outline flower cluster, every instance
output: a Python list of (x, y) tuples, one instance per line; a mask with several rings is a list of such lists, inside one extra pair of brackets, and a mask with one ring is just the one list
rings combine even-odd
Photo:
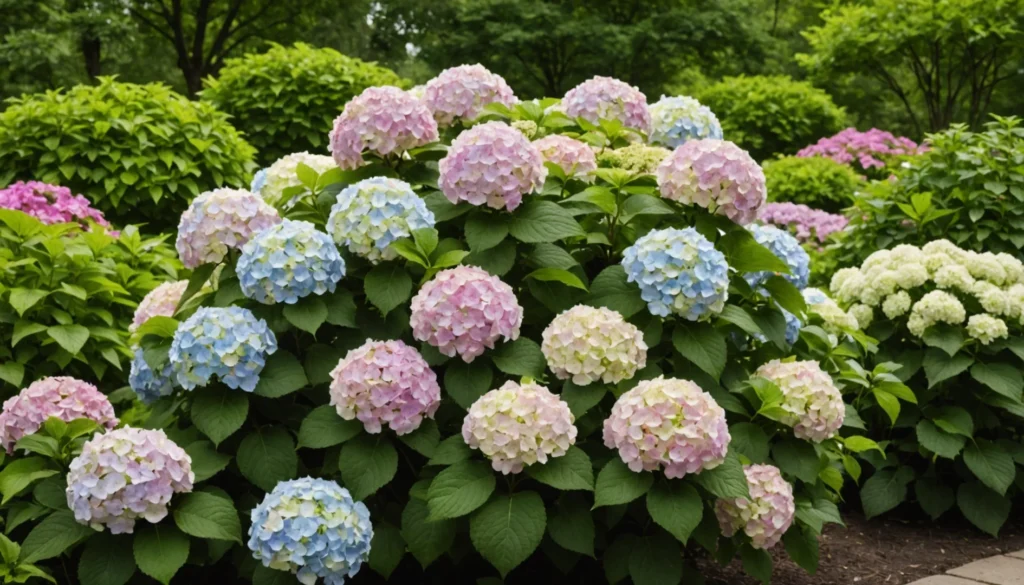
[(859, 324), (856, 318), (845, 311), (831, 298), (817, 288), (805, 288), (802, 292), (808, 310), (821, 318), (824, 329), (828, 332), (837, 335), (848, 329), (853, 330), (859, 329)]
[(662, 147), (652, 146), (637, 142), (618, 149), (605, 149), (598, 156), (599, 166), (617, 168), (640, 174), (654, 174), (657, 168), (667, 157), (671, 155), (671, 151)]
[(373, 532), (369, 511), (363, 503), (354, 501), (348, 490), (329, 480), (306, 477), (299, 479), (280, 482), (251, 513), (248, 545), (254, 557), (266, 567), (291, 572), (302, 584), (313, 585), (321, 577), (327, 585), (343, 585), (346, 577), (354, 577), (369, 557)]
[(968, 321), (966, 329), (969, 336), (976, 339), (984, 345), (987, 345), (998, 339), (1004, 338), (1008, 338), (1008, 328), (1006, 324), (1002, 319), (986, 314), (977, 314), (970, 317)]
[(184, 450), (168, 438), (163, 430), (152, 430), (124, 427), (96, 436), (84, 444), (81, 454), (70, 463), (66, 491), (68, 507), (73, 511), (77, 521), (101, 531), (105, 525), (113, 534), (132, 533), (137, 519), (142, 518), (151, 523), (156, 523), (166, 517), (172, 494), (192, 492), (194, 477), (191, 467), (191, 458)]
[(672, 313), (695, 321), (708, 314), (721, 312), (728, 297), (729, 268), (722, 253), (715, 249), (711, 242), (693, 228), (678, 229), (670, 228), (649, 232), (624, 251), (622, 262), (629, 282), (636, 282), (651, 314), (664, 317)]
[(224, 188), (203, 193), (194, 200), (182, 215), (179, 222), (176, 246), (180, 258), (184, 266), (191, 269), (206, 263), (220, 263), (231, 249), (239, 249), (257, 232), (279, 223), (281, 219), (275, 209), (258, 196), (248, 191)]
[(626, 321), (618, 312), (605, 308), (596, 308), (584, 305), (577, 305), (555, 317), (543, 332), (541, 348), (549, 367), (559, 379), (572, 379), (573, 383), (583, 387), (599, 380), (606, 384), (613, 384), (633, 377), (638, 369), (645, 367), (647, 346), (639, 329)]
[(107, 428), (114, 428), (118, 422), (112, 406), (107, 397), (91, 384), (71, 377), (48, 377), (34, 382), (4, 402), (0, 419), (0, 444), (9, 453), (13, 453), (15, 443), (24, 436), (35, 433), (49, 417), (55, 417), (67, 422), (81, 418), (88, 418)]
[[(756, 241), (764, 246), (789, 267), (790, 274), (781, 275), (799, 289), (805, 288), (808, 284), (810, 273), (810, 258), (808, 254), (801, 246), (798, 240), (787, 232), (773, 226), (762, 226), (754, 224), (749, 229)], [(757, 288), (775, 274), (767, 271), (747, 273), (744, 277), (751, 286)]]
[(173, 337), (169, 356), (178, 384), (188, 390), (207, 385), (214, 375), (230, 388), (253, 392), (259, 380), (259, 375), (265, 365), (266, 356), (278, 350), (276, 338), (264, 320), (256, 318), (250, 310), (238, 307), (202, 307), (179, 326)]
[(502, 122), (488, 122), (474, 127), (461, 133), (452, 143), (447, 154), (438, 164), (440, 174), (438, 185), (449, 201), (456, 204), (463, 200), (477, 206), (485, 204), (491, 208), (513, 210), (520, 205), (525, 194), (539, 190), (544, 184), (547, 174), (543, 157), (536, 147), (519, 131)]
[(280, 223), (257, 233), (243, 247), (236, 268), (242, 292), (247, 297), (265, 304), (283, 303), (294, 304), (300, 299), (312, 294), (321, 295), (335, 290), (337, 282), (345, 275), (345, 264), (330, 236), (316, 229), (312, 223), (286, 219)]
[(766, 199), (765, 177), (761, 168), (748, 153), (731, 142), (713, 139), (689, 140), (678, 148), (658, 166), (656, 173), (657, 180), (662, 197), (689, 205), (697, 205), (726, 216), (743, 226), (756, 219), (758, 211)]
[(634, 472), (653, 471), (662, 467), (667, 478), (681, 478), (688, 474), (695, 474), (718, 467), (725, 459), (731, 438), (724, 411), (712, 397), (690, 380), (659, 377), (652, 380), (643, 381), (619, 397), (604, 423), (603, 438), (606, 446), (617, 450), (621, 458)]
[(756, 549), (768, 549), (775, 546), (792, 524), (795, 516), (795, 504), (792, 486), (784, 480), (778, 468), (770, 465), (746, 465), (744, 470), (751, 498), (720, 499), (716, 502), (715, 513), (723, 533), (726, 537), (731, 537), (741, 530), (751, 539), (751, 546)]
[(136, 394), (141, 402), (148, 405), (163, 397), (171, 395), (174, 388), (174, 377), (172, 364), (168, 362), (161, 368), (159, 372), (155, 372), (145, 360), (142, 348), (136, 348), (130, 367), (129, 380), (129, 385)]
[(563, 98), (560, 107), (569, 117), (582, 118), (596, 125), (602, 120), (618, 120), (625, 127), (645, 133), (649, 132), (651, 125), (651, 116), (648, 109), (646, 96), (637, 88), (614, 78), (599, 76), (595, 76), (568, 91)]
[[(288, 206), (300, 195), (309, 192), (298, 176), (298, 164), (304, 164), (320, 175), (338, 166), (331, 156), (311, 154), (307, 152), (297, 152), (282, 157), (266, 168), (260, 170), (254, 178), (251, 185), (251, 191), (260, 196), (271, 205), (277, 206), (283, 203)], [(298, 192), (288, 197), (286, 202), (285, 190), (293, 190)]]
[(526, 137), (532, 140), (537, 133), (539, 128), (536, 122), (529, 120), (516, 120), (511, 123), (511, 126), (522, 133)]
[(758, 212), (758, 219), (763, 222), (787, 228), (794, 231), (797, 238), (802, 242), (807, 242), (815, 239), (820, 243), (824, 243), (831, 234), (841, 231), (846, 227), (849, 221), (845, 216), (810, 208), (805, 205), (786, 202), (764, 204)]
[(723, 136), (721, 125), (713, 112), (694, 98), (686, 96), (662, 97), (659, 101), (650, 106), (649, 110), (652, 120), (651, 132), (649, 138), (649, 143), (672, 148), (676, 148), (689, 140), (710, 138), (722, 140)]
[(577, 432), (569, 406), (545, 387), (532, 382), (519, 383), (508, 381), (497, 389), (489, 391), (474, 402), (465, 417), (462, 429), (463, 440), (472, 448), (478, 449), (491, 460), (493, 469), (504, 474), (521, 472), (525, 466), (547, 462), (549, 458), (560, 457), (575, 443)]
[(0, 208), (19, 210), (34, 217), (46, 224), (74, 222), (84, 223), (91, 221), (106, 228), (110, 225), (99, 210), (92, 208), (88, 199), (81, 195), (73, 195), (69, 188), (36, 181), (19, 181), (0, 190)]
[(170, 317), (174, 315), (175, 310), (188, 285), (188, 281), (179, 281), (162, 283), (148, 293), (139, 304), (134, 314), (132, 322), (129, 327), (129, 332), (133, 332), (150, 318), (156, 316)]
[(383, 86), (368, 88), (346, 104), (342, 113), (336, 118), (329, 136), (329, 149), (335, 161), (340, 168), (348, 170), (356, 169), (366, 163), (362, 155), (368, 152), (383, 158), (393, 155), (401, 155), (409, 150), (438, 140), (438, 128), (433, 116), (423, 101), (396, 87)]
[(852, 127), (846, 129), (831, 137), (823, 138), (813, 145), (804, 148), (797, 153), (797, 157), (824, 156), (842, 164), (850, 164), (856, 161), (863, 171), (873, 168), (882, 168), (886, 166), (886, 159), (897, 156), (918, 154), (928, 150), (924, 145), (920, 146), (906, 137), (897, 137), (889, 132), (873, 128), (863, 133)]
[(492, 348), (498, 339), (513, 340), (518, 338), (524, 312), (510, 286), (482, 269), (471, 266), (458, 266), (440, 272), (422, 287), (412, 300), (410, 323), (415, 339), (429, 343), (449, 358), (459, 355), (467, 364), (484, 352), (485, 348)]
[(423, 93), (423, 101), (432, 112), (439, 126), (445, 129), (460, 120), (469, 121), (479, 116), (488, 104), (497, 103), (509, 106), (515, 105), (518, 101), (511, 88), (502, 77), (491, 72), (478, 63), (474, 65), (463, 65), (446, 69), (426, 84)]
[(441, 401), (440, 388), (435, 374), (417, 350), (400, 341), (378, 341), (368, 340), (365, 344), (349, 352), (331, 372), (330, 404), (335, 406), (339, 416), (347, 420), (359, 419), (368, 433), (379, 433), (385, 424), (398, 435), (404, 435), (418, 429), (424, 417), (432, 418)]
[(829, 375), (822, 370), (816, 361), (787, 361), (773, 360), (762, 365), (755, 371), (754, 376), (763, 378), (777, 385), (783, 396), (780, 407), (783, 413), (780, 418), (780, 422), (794, 429), (794, 434), (797, 438), (820, 442), (833, 437), (842, 425), (845, 415), (845, 407), (840, 393)]
[(592, 180), (590, 174), (597, 169), (596, 157), (593, 149), (588, 145), (578, 140), (560, 135), (555, 134), (539, 139), (532, 144), (540, 152), (544, 160), (558, 165), (568, 177), (574, 177), (586, 180)]
[(327, 229), (337, 244), (346, 246), (349, 251), (374, 263), (395, 258), (397, 254), (388, 247), (398, 239), (410, 236), (414, 230), (434, 227), (435, 221), (434, 215), (409, 184), (401, 180), (383, 177), (373, 177), (348, 186), (339, 193), (327, 221)]

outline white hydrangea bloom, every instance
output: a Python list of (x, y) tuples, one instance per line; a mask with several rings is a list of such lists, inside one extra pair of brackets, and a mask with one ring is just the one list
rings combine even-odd
[(979, 341), (984, 345), (988, 345), (997, 339), (1008, 337), (1008, 328), (1006, 324), (1003, 320), (988, 314), (978, 314), (970, 317), (967, 326), (967, 332), (970, 337)]

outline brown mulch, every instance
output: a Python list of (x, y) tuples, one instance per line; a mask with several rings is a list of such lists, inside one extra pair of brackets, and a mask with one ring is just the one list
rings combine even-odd
[[(772, 585), (903, 585), (986, 557), (1024, 549), (1024, 519), (1011, 520), (1002, 528), (998, 540), (982, 533), (961, 519), (933, 522), (917, 518), (878, 518), (868, 521), (858, 514), (851, 512), (843, 515), (847, 526), (828, 525), (820, 540), (820, 554), (819, 569), (815, 575), (809, 575), (787, 558), (781, 544), (773, 551), (775, 566)], [(709, 585), (758, 585), (757, 581), (743, 574), (738, 560), (723, 568), (709, 560), (700, 560), (699, 565)]]

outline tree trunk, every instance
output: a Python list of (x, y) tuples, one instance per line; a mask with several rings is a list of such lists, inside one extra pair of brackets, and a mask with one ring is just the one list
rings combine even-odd
[(93, 80), (102, 74), (101, 67), (101, 39), (97, 37), (83, 36), (81, 39), (81, 48), (84, 59), (85, 67), (88, 77)]

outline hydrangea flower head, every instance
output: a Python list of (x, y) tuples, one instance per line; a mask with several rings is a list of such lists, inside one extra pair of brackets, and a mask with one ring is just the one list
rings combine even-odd
[(619, 80), (610, 77), (596, 76), (567, 91), (561, 102), (561, 107), (568, 116), (575, 118), (582, 118), (596, 125), (602, 120), (618, 120), (624, 127), (648, 133), (651, 126), (651, 116), (649, 112), (646, 97), (639, 89)]
[(383, 158), (393, 155), (401, 155), (407, 151), (438, 140), (438, 128), (433, 116), (423, 101), (396, 87), (382, 86), (368, 88), (346, 104), (342, 113), (336, 118), (329, 136), (329, 149), (337, 165), (343, 169), (352, 170), (366, 164), (363, 155), (368, 152)]
[(162, 283), (148, 293), (139, 304), (134, 314), (132, 322), (129, 327), (129, 332), (133, 332), (150, 318), (156, 316), (172, 317), (178, 304), (188, 285), (188, 281), (179, 281)]
[(513, 107), (519, 101), (510, 87), (502, 77), (491, 72), (478, 63), (473, 65), (463, 65), (446, 69), (427, 83), (423, 93), (423, 101), (432, 112), (439, 126), (445, 129), (460, 120), (467, 121), (477, 118), (488, 104), (498, 103)]
[(918, 154), (927, 151), (926, 147), (918, 145), (910, 139), (903, 137), (896, 137), (892, 133), (874, 128), (863, 133), (852, 127), (846, 129), (831, 137), (823, 138), (813, 145), (804, 148), (797, 153), (797, 157), (824, 156), (842, 164), (850, 164), (857, 163), (861, 169), (884, 168), (888, 159), (897, 156)]
[[(805, 288), (808, 284), (810, 273), (810, 256), (803, 248), (798, 240), (787, 232), (773, 226), (762, 226), (754, 224), (748, 228), (757, 242), (764, 246), (789, 267), (791, 273), (781, 275), (799, 289)], [(775, 273), (765, 271), (746, 273), (744, 277), (752, 287), (759, 287)]]
[(710, 138), (722, 140), (723, 136), (721, 125), (713, 112), (694, 98), (686, 96), (669, 97), (663, 96), (659, 101), (650, 106), (649, 110), (652, 120), (652, 126), (649, 138), (649, 143), (674, 149), (689, 140)]
[(330, 404), (335, 406), (339, 416), (347, 420), (359, 419), (368, 433), (379, 433), (384, 424), (400, 436), (416, 430), (424, 418), (432, 418), (441, 401), (440, 388), (435, 374), (417, 350), (400, 341), (378, 341), (368, 340), (365, 344), (349, 352), (331, 372)]
[(781, 408), (785, 413), (779, 421), (783, 424), (792, 427), (797, 438), (809, 440), (819, 443), (834, 436), (843, 423), (845, 415), (845, 407), (840, 393), (829, 375), (822, 370), (816, 361), (795, 361), (785, 362), (778, 360), (773, 360), (762, 365), (755, 371), (754, 376), (764, 378), (776, 384), (783, 393)]
[(668, 149), (636, 142), (620, 148), (603, 150), (598, 156), (599, 166), (617, 168), (640, 174), (654, 174), (657, 168), (672, 152)]
[(963, 323), (966, 318), (966, 311), (963, 305), (957, 297), (945, 291), (935, 290), (926, 294), (914, 304), (907, 322), (908, 330), (915, 336), (922, 337), (928, 328), (940, 322), (955, 325)]
[(178, 228), (176, 247), (180, 258), (185, 268), (193, 268), (206, 263), (220, 263), (231, 249), (239, 249), (257, 232), (279, 223), (281, 219), (275, 209), (258, 196), (248, 191), (224, 188), (203, 193), (192, 201), (188, 209), (182, 214)]
[(524, 312), (511, 287), (496, 277), (477, 267), (471, 266), (458, 266), (441, 271), (422, 287), (412, 300), (410, 324), (415, 338), (428, 343), (450, 358), (459, 355), (467, 364), (484, 352), (485, 348), (492, 348), (498, 339), (513, 340), (518, 338)]
[(327, 229), (337, 244), (346, 246), (351, 252), (375, 263), (396, 258), (396, 253), (388, 247), (396, 240), (410, 236), (414, 230), (434, 227), (435, 216), (409, 184), (401, 180), (383, 177), (375, 177), (360, 181), (345, 188), (338, 194), (327, 223)]
[(660, 376), (652, 380), (643, 381), (619, 397), (604, 423), (603, 438), (606, 446), (617, 450), (622, 460), (635, 472), (663, 469), (667, 478), (679, 478), (718, 467), (725, 459), (731, 438), (724, 411), (712, 397), (691, 381)]
[(0, 443), (9, 454), (14, 452), (14, 444), (24, 436), (35, 433), (49, 417), (55, 417), (67, 422), (81, 418), (88, 418), (107, 428), (114, 428), (119, 422), (107, 397), (91, 384), (71, 377), (47, 377), (34, 382), (4, 402), (0, 420)]
[(169, 503), (174, 493), (191, 493), (195, 477), (191, 467), (191, 458), (184, 450), (168, 438), (163, 430), (153, 430), (124, 427), (95, 436), (84, 444), (81, 454), (70, 463), (66, 492), (68, 507), (73, 511), (77, 521), (101, 531), (105, 525), (113, 534), (132, 533), (137, 519), (142, 519), (155, 524), (167, 516)]
[(373, 532), (369, 511), (363, 503), (354, 501), (348, 490), (329, 480), (308, 477), (280, 482), (251, 513), (248, 546), (257, 560), (267, 567), (292, 573), (303, 585), (314, 585), (321, 577), (327, 585), (344, 585), (346, 577), (354, 577), (369, 557)]
[(568, 177), (574, 177), (586, 180), (592, 180), (591, 173), (597, 169), (596, 155), (590, 146), (578, 140), (563, 135), (551, 134), (532, 143), (538, 149), (545, 161), (557, 164)]
[(541, 189), (547, 177), (547, 171), (541, 153), (521, 132), (502, 122), (488, 122), (476, 126), (459, 134), (452, 143), (446, 156), (439, 161), (439, 187), (450, 202), (456, 204), (463, 200), (477, 206), (485, 204), (491, 208), (513, 210), (520, 205), (525, 194)]
[(860, 328), (856, 319), (841, 308), (838, 304), (819, 289), (809, 287), (802, 290), (802, 294), (807, 305), (808, 310), (822, 318), (824, 328), (827, 332), (838, 335), (849, 329), (855, 330)]
[(726, 216), (744, 226), (756, 219), (759, 209), (766, 201), (765, 177), (761, 168), (748, 153), (731, 142), (712, 139), (689, 140), (677, 149), (659, 165), (656, 174), (661, 196), (688, 205), (697, 205)]
[(18, 210), (34, 217), (46, 224), (76, 222), (84, 224), (90, 221), (105, 227), (110, 226), (100, 211), (92, 208), (88, 199), (81, 195), (74, 195), (69, 188), (36, 181), (19, 181), (0, 190), (0, 208)]
[(248, 297), (265, 304), (283, 303), (294, 304), (300, 299), (312, 294), (321, 295), (335, 290), (337, 282), (345, 275), (345, 263), (330, 237), (317, 229), (311, 222), (285, 219), (281, 223), (256, 233), (243, 247), (236, 268), (242, 292)]
[(636, 282), (651, 313), (663, 317), (673, 313), (695, 321), (706, 315), (721, 312), (728, 297), (728, 265), (723, 254), (714, 248), (711, 242), (693, 228), (668, 228), (649, 232), (624, 251), (622, 262), (629, 282)]
[(154, 372), (145, 359), (141, 348), (136, 348), (133, 359), (130, 366), (129, 385), (136, 394), (141, 402), (148, 405), (163, 397), (171, 395), (174, 387), (173, 365), (168, 361), (159, 372)]
[(982, 345), (988, 345), (997, 339), (1008, 338), (1008, 328), (1005, 322), (1001, 319), (988, 314), (978, 314), (971, 316), (968, 320), (966, 329), (969, 336), (974, 339), (978, 340)]
[(254, 391), (267, 356), (277, 350), (276, 338), (263, 319), (258, 319), (247, 309), (236, 307), (202, 307), (179, 326), (173, 338), (169, 356), (178, 384), (188, 390), (207, 385), (214, 376), (231, 388), (250, 392)]
[(801, 243), (815, 240), (819, 243), (824, 243), (831, 234), (842, 231), (850, 221), (845, 216), (811, 208), (805, 205), (788, 202), (765, 203), (759, 210), (757, 219), (763, 222), (790, 229)]
[(742, 530), (751, 540), (751, 545), (756, 549), (769, 549), (775, 546), (792, 524), (795, 516), (795, 504), (792, 486), (784, 480), (778, 468), (770, 465), (745, 465), (744, 470), (751, 498), (719, 499), (715, 505), (715, 513), (724, 536), (730, 537)]
[(266, 185), (268, 169), (264, 167), (256, 172), (250, 184), (250, 191), (259, 195), (265, 183)]
[(601, 381), (606, 384), (613, 384), (633, 377), (638, 369), (645, 367), (647, 346), (639, 329), (626, 321), (618, 312), (605, 308), (596, 308), (585, 305), (577, 305), (555, 317), (542, 334), (542, 351), (549, 367), (559, 379), (572, 379), (573, 383), (582, 386)]
[(493, 469), (504, 474), (521, 472), (524, 467), (537, 463), (544, 464), (551, 458), (562, 456), (575, 442), (577, 434), (573, 416), (567, 404), (545, 387), (533, 382), (518, 383), (509, 380), (497, 389), (489, 391), (472, 404), (464, 420), (462, 431), (463, 439), (471, 448), (478, 449), (491, 460)]
[[(273, 163), (268, 167), (259, 171), (253, 181), (251, 187), (252, 192), (260, 196), (271, 205), (276, 206), (289, 203), (309, 192), (298, 176), (298, 164), (305, 164), (320, 175), (338, 166), (331, 156), (311, 154), (307, 152), (298, 152), (286, 155)], [(301, 192), (286, 198), (284, 193), (285, 189), (294, 189), (302, 188)]]

